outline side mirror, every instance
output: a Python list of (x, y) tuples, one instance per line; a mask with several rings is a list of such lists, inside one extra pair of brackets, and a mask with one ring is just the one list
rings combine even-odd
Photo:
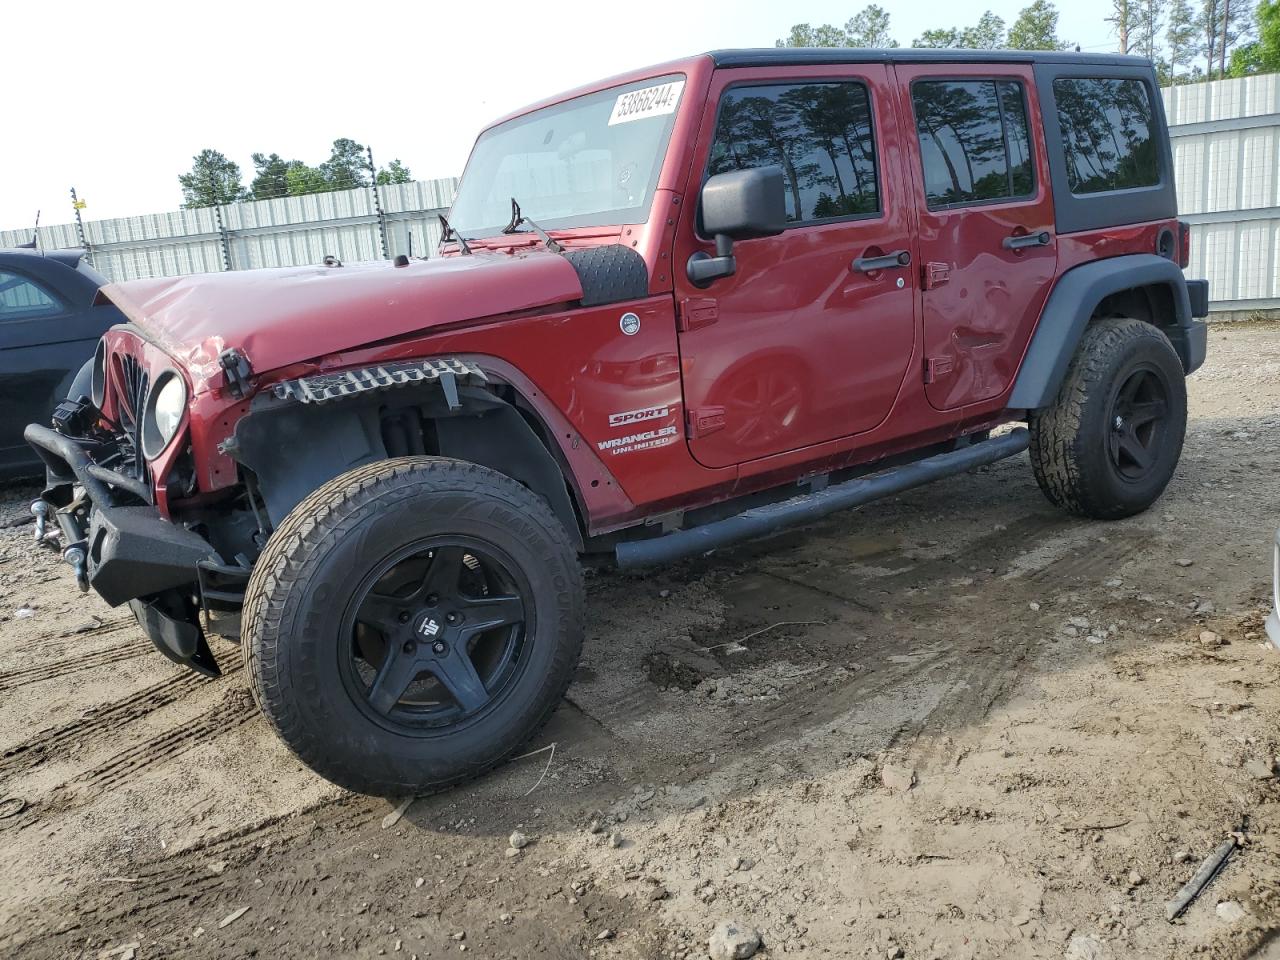
[(782, 168), (775, 166), (727, 172), (711, 177), (704, 185), (701, 192), (702, 228), (715, 239), (716, 255), (712, 257), (700, 251), (692, 255), (687, 265), (687, 273), (691, 282), (698, 286), (705, 286), (715, 279), (733, 275), (737, 267), (732, 250), (733, 241), (776, 235), (786, 229), (785, 190)]

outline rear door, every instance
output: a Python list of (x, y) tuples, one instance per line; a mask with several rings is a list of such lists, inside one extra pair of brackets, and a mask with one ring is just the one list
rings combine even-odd
[[(675, 249), (681, 361), (690, 451), (701, 464), (720, 468), (871, 430), (887, 416), (905, 376), (915, 338), (913, 268), (905, 262), (863, 270), (858, 263), (894, 254), (909, 262), (912, 250), (908, 201), (903, 182), (895, 92), (884, 64), (721, 70), (714, 76), (697, 151), (688, 204)], [(689, 282), (682, 267), (693, 254), (712, 252), (711, 238), (698, 236), (695, 191), (710, 176), (727, 171), (774, 165), (784, 168), (788, 227), (781, 235), (735, 243), (736, 274), (699, 289)]]
[(914, 202), (918, 210), (926, 391), (931, 406), (947, 411), (996, 397), (1010, 386), (1053, 281), (1057, 258), (1053, 205), (1031, 65), (1014, 64), (970, 65), (898, 65), (902, 109), (916, 135), (909, 138)]

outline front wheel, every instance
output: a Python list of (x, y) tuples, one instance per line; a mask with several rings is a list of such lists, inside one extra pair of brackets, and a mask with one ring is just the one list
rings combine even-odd
[(1086, 329), (1053, 405), (1030, 414), (1030, 456), (1036, 478), (1047, 499), (1070, 512), (1097, 519), (1120, 519), (1146, 510), (1164, 491), (1180, 458), (1186, 428), (1187, 402), (1184, 368), (1166, 336), (1158, 328), (1137, 319), (1113, 318), (1096, 321)]
[(581, 571), (568, 534), (542, 499), (511, 479), (487, 468), (444, 458), (416, 457), (384, 461), (351, 471), (323, 485), (299, 504), (272, 537), (256, 565), (246, 593), (244, 642), (254, 696), (285, 743), (314, 771), (345, 788), (376, 795), (422, 794), (480, 775), (514, 754), (548, 720), (570, 682), (581, 647), (584, 599)]

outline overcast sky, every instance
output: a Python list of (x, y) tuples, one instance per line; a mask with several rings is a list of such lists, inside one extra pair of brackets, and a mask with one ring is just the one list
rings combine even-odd
[[(0, 117), (0, 229), (28, 225), (40, 208), (44, 224), (70, 221), (70, 186), (87, 202), (87, 220), (172, 210), (182, 202), (177, 176), (190, 168), (192, 156), (206, 146), (221, 150), (241, 166), (246, 186), (252, 177), (251, 152), (273, 152), (315, 164), (327, 158), (331, 140), (344, 135), (370, 145), (381, 165), (398, 156), (418, 180), (459, 174), (476, 133), (484, 123), (531, 101), (623, 70), (720, 47), (770, 46), (796, 22), (843, 24), (863, 3), (826, 0), (647, 0), (641, 3), (436, 0), (395, 4), (218, 0), (10, 2), (2, 4), (4, 105)], [(968, 25), (989, 8), (1010, 22), (1029, 0), (938, 0), (899, 4), (881, 2), (893, 15), (893, 34), (904, 45), (926, 28)], [(1089, 50), (1114, 49), (1102, 0), (1061, 1), (1060, 36)]]

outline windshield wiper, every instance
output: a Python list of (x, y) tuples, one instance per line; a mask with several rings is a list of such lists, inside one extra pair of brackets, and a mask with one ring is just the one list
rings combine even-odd
[(450, 240), (456, 240), (459, 245), (461, 255), (471, 255), (472, 251), (468, 244), (467, 240), (451, 225), (444, 214), (438, 214), (438, 219), (442, 228), (442, 232), (440, 242), (441, 246)]
[(507, 226), (502, 229), (502, 234), (513, 234), (517, 232), (526, 232), (518, 229), (522, 224), (527, 224), (532, 230), (544, 243), (549, 250), (558, 253), (563, 253), (564, 249), (562, 245), (549, 236), (542, 228), (529, 218), (523, 215), (517, 200), (513, 197), (511, 201), (512, 210), (511, 219)]

